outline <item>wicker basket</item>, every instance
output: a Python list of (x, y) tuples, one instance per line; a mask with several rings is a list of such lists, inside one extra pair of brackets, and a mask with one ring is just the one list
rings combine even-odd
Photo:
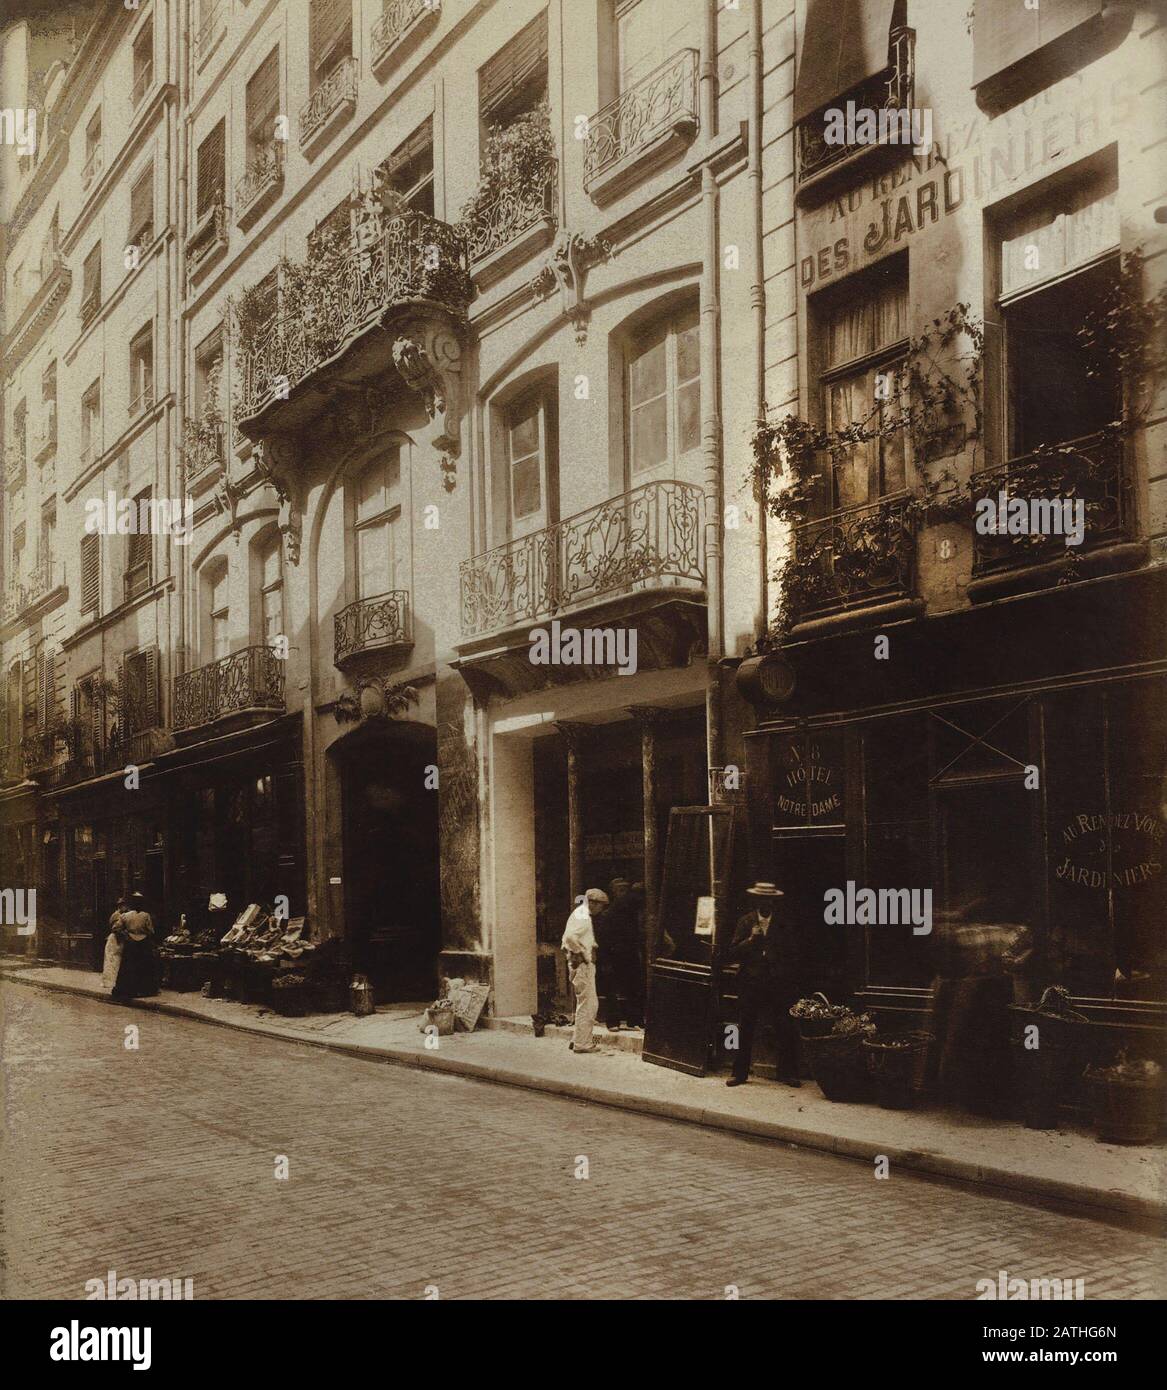
[(1094, 1123), (1099, 1141), (1133, 1145), (1149, 1144), (1155, 1140), (1162, 1122), (1164, 1098), (1164, 1087), (1161, 1079), (1150, 1081), (1110, 1077), (1093, 1068), (1087, 1068), (1085, 1076), (1090, 1088)]
[(802, 1040), (802, 1053), (810, 1068), (813, 1077), (826, 1099), (833, 1102), (845, 1102), (863, 1100), (869, 1089), (862, 1033), (854, 1033), (821, 1037), (807, 1037)]
[(863, 1044), (868, 1070), (878, 1102), (883, 1108), (906, 1109), (915, 1104), (926, 1090), (928, 1065), (933, 1036), (927, 1032), (908, 1032), (895, 1040), (882, 1041), (866, 1039)]
[(278, 977), (272, 982), (271, 993), (271, 1004), (273, 1011), (283, 1016), (303, 1016), (311, 1011), (314, 991), (312, 986), (303, 975), (289, 973)]
[[(819, 1019), (798, 1017), (791, 1012), (791, 1016), (797, 1024), (800, 1035), (803, 1039), (808, 1039), (829, 1036), (834, 1029), (837, 1019), (833, 1017)], [(830, 1002), (822, 992), (817, 992), (809, 998), (819, 999), (826, 1008), (830, 1009)]]

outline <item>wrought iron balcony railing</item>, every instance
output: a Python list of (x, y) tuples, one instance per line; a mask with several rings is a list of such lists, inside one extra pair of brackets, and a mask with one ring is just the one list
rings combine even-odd
[(130, 765), (138, 766), (151, 760), (166, 744), (166, 736), (158, 727), (152, 727), (124, 735), (114, 730), (107, 737), (99, 739), (92, 733), (77, 734), (70, 740), (58, 739), (58, 747), (64, 746), (67, 754), (63, 759), (52, 761), (49, 769), (49, 784), (55, 787), (70, 785), (111, 772), (120, 771)]
[[(1029, 503), (1027, 525), (1036, 522), (1037, 529), (1011, 534), (1006, 530), (982, 532), (974, 526), (973, 574), (977, 576), (1050, 561), (1122, 539), (1129, 534), (1131, 499), (1121, 436), (1104, 433), (1046, 447), (974, 476), (973, 504), (987, 497), (997, 505), (997, 521), (1001, 524), (1000, 503), (1004, 494), (1007, 510), (1004, 524), (1008, 525), (1008, 500), (1020, 499)], [(1067, 546), (1065, 531), (1074, 525), (1080, 500), (1084, 525), (1082, 543)], [(1063, 506), (1067, 501), (1071, 505), (1068, 519)]]
[(235, 184), (236, 219), (241, 219), (260, 198), (280, 185), (284, 176), (284, 162), (285, 140), (273, 140), (266, 148), (252, 157), (243, 174)]
[(542, 180), (537, 186), (525, 189), (508, 188), (487, 202), (475, 207), (468, 220), (467, 237), (469, 255), (472, 261), (481, 260), (511, 243), (537, 223), (555, 221), (558, 163), (552, 159), (548, 163)]
[(357, 337), (373, 327), (392, 305), (418, 299), (431, 299), (462, 315), (472, 295), (465, 241), (457, 228), (412, 210), (383, 224), (372, 218), (367, 235), (358, 239), (324, 277), (319, 277), (294, 311), (276, 316), (240, 347), (240, 401), (237, 423), (257, 414), (279, 390), (292, 390)]
[(250, 711), (284, 712), (284, 662), (270, 646), (260, 645), (245, 648), (175, 678), (173, 693), (173, 726), (175, 730), (190, 729), (213, 723), (230, 715)]
[(349, 658), (361, 652), (412, 645), (408, 591), (398, 590), (358, 600), (342, 609), (334, 618), (334, 662), (339, 668)]
[(224, 441), (225, 435), (224, 425), (202, 420), (187, 420), (184, 430), (184, 455), (188, 486), (213, 468), (221, 468), (225, 457)]
[[(890, 36), (889, 66), (832, 101), (831, 107), (846, 111), (848, 101), (854, 102), (855, 110), (872, 110), (878, 120), (881, 113), (888, 113), (889, 118), (899, 113), (895, 126), (898, 136), (897, 143), (903, 146), (902, 121), (910, 119), (914, 98), (914, 54), (915, 30), (899, 27)], [(796, 129), (797, 177), (800, 184), (873, 146), (842, 143), (829, 145), (825, 139), (824, 112), (820, 111), (800, 123)], [(910, 153), (910, 139), (904, 153)], [(890, 143), (880, 139), (876, 145)]]
[(542, 620), (594, 601), (642, 589), (676, 586), (704, 587), (705, 578), (700, 487), (672, 479), (644, 484), (549, 527), (461, 562), (461, 627), (463, 638), (474, 638), (526, 622)]
[(914, 594), (916, 545), (908, 494), (898, 494), (871, 504), (801, 523), (793, 528), (793, 556), (785, 571), (786, 590), (784, 599), (797, 622)]
[(7, 586), (0, 602), (0, 615), (6, 623), (43, 600), (56, 588), (63, 586), (65, 581), (63, 566), (48, 559), (41, 560), (26, 579), (13, 579)]
[(38, 728), (21, 738), (20, 751), (25, 776), (51, 769), (57, 758), (58, 746), (61, 742), (56, 732), (51, 729)]
[(88, 157), (82, 169), (81, 178), (83, 191), (88, 191), (95, 180), (103, 172), (103, 153), (102, 144), (98, 143)]
[(310, 142), (320, 131), (334, 114), (346, 103), (356, 104), (358, 88), (359, 66), (354, 55), (341, 60), (320, 84), (301, 108), (299, 115), (299, 139), (302, 147)]
[(435, 17), (440, 14), (441, 0), (386, 0), (383, 12), (373, 25), (371, 32), (372, 64), (378, 65), (385, 61), (396, 48), (429, 17)]
[(584, 154), (584, 184), (586, 189), (609, 169), (631, 154), (649, 145), (654, 139), (679, 123), (690, 122), (695, 130), (698, 118), (697, 97), (697, 51), (686, 48), (678, 52), (590, 118)]

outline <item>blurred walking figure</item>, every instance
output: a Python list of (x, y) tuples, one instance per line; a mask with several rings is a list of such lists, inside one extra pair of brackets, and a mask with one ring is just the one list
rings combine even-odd
[(106, 939), (103, 960), (102, 984), (107, 993), (112, 996), (115, 989), (122, 960), (123, 948), (123, 939), (121, 927), (122, 914), (128, 909), (127, 899), (123, 896), (118, 899), (114, 910), (109, 919), (109, 933)]
[(139, 891), (130, 895), (128, 910), (120, 913), (117, 930), (122, 942), (121, 961), (111, 998), (125, 999), (158, 994), (155, 948), (153, 940), (154, 926), (151, 916), (145, 909), (145, 899)]
[(593, 1041), (593, 1028), (598, 1008), (598, 999), (595, 979), (597, 942), (592, 922), (608, 905), (609, 898), (601, 889), (587, 889), (585, 897), (568, 918), (561, 944), (566, 954), (575, 1003), (573, 1038), (569, 1046), (576, 1053), (591, 1053), (599, 1050)]

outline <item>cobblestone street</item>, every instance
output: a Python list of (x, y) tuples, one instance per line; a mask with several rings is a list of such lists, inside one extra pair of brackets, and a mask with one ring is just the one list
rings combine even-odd
[[(80, 1297), (89, 1278), (193, 1278), (196, 1298), (421, 1298), (435, 1285), (441, 1298), (723, 1298), (731, 1285), (745, 1298), (968, 1298), (1001, 1268), (1025, 1277), (1083, 1277), (1088, 1298), (1161, 1296), (1162, 1244), (1148, 1236), (895, 1173), (883, 1182), (856, 1162), (468, 1079), (364, 1062), (213, 1026), (3, 983), (5, 1072), (4, 1296), (44, 1298)], [(123, 1046), (129, 1024), (140, 1027), (138, 1050)], [(275, 1177), (280, 1155), (287, 1156), (287, 1180)]]

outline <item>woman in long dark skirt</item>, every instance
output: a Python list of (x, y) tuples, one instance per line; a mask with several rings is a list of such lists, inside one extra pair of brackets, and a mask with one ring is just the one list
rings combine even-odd
[(131, 893), (129, 910), (121, 914), (119, 930), (123, 940), (121, 964), (112, 994), (113, 999), (126, 999), (158, 994), (156, 951), (154, 943), (154, 927), (150, 914), (144, 910), (144, 898), (140, 892)]

